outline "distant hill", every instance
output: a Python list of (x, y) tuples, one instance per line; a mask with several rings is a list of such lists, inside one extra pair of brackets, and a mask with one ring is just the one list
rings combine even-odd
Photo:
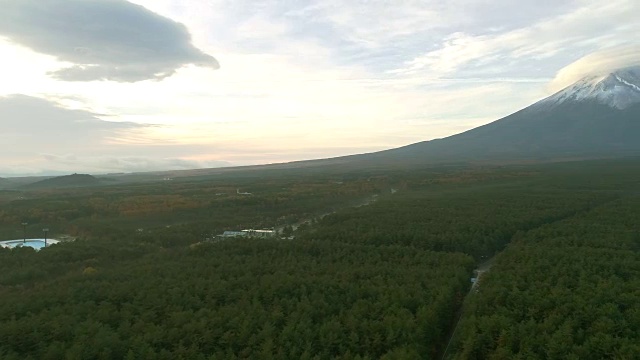
[(10, 180), (9, 179), (0, 177), (0, 189), (6, 189), (11, 187), (14, 186), (14, 183)]
[(99, 185), (101, 181), (95, 177), (91, 175), (85, 174), (73, 174), (71, 175), (61, 176), (47, 179), (26, 185), (21, 188), (26, 189), (37, 189), (52, 188), (75, 187), (82, 187)]

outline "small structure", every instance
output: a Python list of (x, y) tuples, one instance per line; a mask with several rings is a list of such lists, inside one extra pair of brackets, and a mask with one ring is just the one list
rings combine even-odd
[(264, 238), (269, 238), (275, 236), (275, 231), (273, 230), (260, 230), (246, 229), (248, 230), (243, 230), (241, 231), (247, 233), (247, 236), (251, 237)]
[(244, 237), (248, 234), (242, 231), (223, 231), (225, 232), (221, 235), (219, 235), (220, 237), (227, 238)]
[(247, 229), (239, 231), (224, 231), (223, 234), (217, 235), (216, 238), (221, 239), (235, 238), (240, 237), (263, 238), (267, 238), (274, 237), (277, 233), (273, 230), (262, 230)]

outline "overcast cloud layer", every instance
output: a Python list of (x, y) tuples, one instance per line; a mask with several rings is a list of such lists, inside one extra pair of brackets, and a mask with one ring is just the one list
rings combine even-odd
[(336, 156), (379, 150), (451, 135), (508, 115), (589, 74), (639, 63), (640, 2), (633, 0), (496, 0), (492, 1), (452, 0), (345, 1), (219, 0), (0, 0), (0, 128), (0, 175), (81, 172), (138, 171), (266, 163)]
[(41, 53), (51, 55), (72, 65), (53, 72), (53, 76), (61, 80), (82, 81), (100, 80), (129, 81), (139, 81), (149, 79), (161, 79), (171, 75), (184, 64), (195, 64), (218, 68), (218, 61), (192, 46), (190, 34), (184, 25), (156, 14), (141, 6), (122, 0), (0, 0), (0, 34), (19, 44)]

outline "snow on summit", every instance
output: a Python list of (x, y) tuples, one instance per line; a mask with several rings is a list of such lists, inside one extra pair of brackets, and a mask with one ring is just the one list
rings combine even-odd
[(582, 79), (540, 102), (542, 104), (554, 106), (569, 101), (577, 101), (579, 102), (593, 100), (605, 105), (622, 110), (632, 105), (640, 102), (640, 66), (635, 66), (614, 71), (603, 75), (595, 76), (588, 76)]

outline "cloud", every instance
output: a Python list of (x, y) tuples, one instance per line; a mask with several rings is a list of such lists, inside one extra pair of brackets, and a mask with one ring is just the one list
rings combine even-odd
[(73, 154), (60, 155), (54, 154), (40, 154), (38, 161), (28, 162), (8, 166), (4, 164), (0, 165), (0, 175), (6, 176), (62, 175), (79, 172), (96, 174), (141, 172), (196, 169), (201, 168), (212, 168), (229, 166), (229, 162), (219, 161), (206, 161), (188, 160), (177, 158), (164, 158), (139, 156), (131, 157), (101, 156), (92, 157), (80, 156)]
[(144, 125), (131, 122), (119, 122), (102, 120), (110, 116), (83, 110), (66, 109), (57, 102), (46, 99), (23, 95), (0, 96), (0, 116), (2, 128), (0, 132), (0, 175), (28, 175), (79, 172), (105, 173), (110, 172), (130, 172), (187, 169), (195, 168), (229, 166), (228, 162), (217, 160), (214, 155), (209, 159), (188, 159), (195, 153), (215, 150), (214, 146), (193, 146), (174, 143), (171, 138), (162, 139), (154, 138), (152, 131), (159, 131), (160, 127), (155, 125)]
[(481, 29), (454, 32), (446, 36), (433, 48), (405, 62), (404, 66), (395, 69), (391, 73), (396, 74), (430, 76), (448, 76), (452, 74), (497, 74), (514, 73), (514, 68), (522, 76), (540, 75), (540, 68), (552, 69), (559, 59), (575, 57), (605, 47), (619, 46), (626, 43), (640, 31), (640, 26), (634, 16), (640, 9), (640, 3), (623, 0), (612, 0), (605, 3), (589, 1), (581, 1), (578, 6), (564, 13), (541, 19), (522, 27), (492, 31)]
[(48, 170), (44, 172), (79, 171), (76, 169), (81, 169), (85, 172), (96, 173), (123, 172), (146, 172), (151, 171), (184, 170), (202, 168), (224, 167), (231, 165), (227, 162), (223, 161), (201, 161), (176, 158), (164, 158), (140, 156), (125, 156), (121, 157), (111, 156), (80, 156), (73, 154), (62, 155), (50, 154), (41, 154), (42, 158), (47, 161)]
[(36, 147), (46, 147), (53, 143), (66, 148), (73, 148), (80, 145), (92, 147), (111, 137), (120, 137), (127, 133), (146, 128), (148, 126), (126, 122), (113, 122), (101, 120), (97, 114), (82, 110), (72, 110), (66, 109), (48, 100), (24, 95), (13, 95), (0, 98), (0, 116), (3, 128), (0, 134), (0, 149), (7, 151)]
[(216, 59), (194, 47), (191, 42), (191, 37), (186, 26), (152, 12), (141, 6), (121, 0), (19, 0), (0, 0), (0, 35), (37, 52), (54, 56), (60, 61), (70, 63), (70, 66), (51, 72), (51, 75), (58, 79), (72, 81), (108, 80), (123, 82), (132, 82), (152, 79), (159, 80), (170, 76), (183, 65), (192, 64), (217, 69), (219, 65)]
[(326, 30), (337, 29), (334, 33), (349, 42), (371, 48), (392, 46), (416, 45), (422, 49), (430, 47), (430, 42), (454, 31), (478, 31), (495, 30), (498, 26), (504, 31), (522, 26), (565, 10), (575, 6), (573, 0), (560, 2), (552, 0), (523, 0), (515, 2), (510, 0), (479, 1), (459, 0), (442, 1), (438, 0), (404, 1), (373, 0), (365, 1), (355, 1), (328, 0), (314, 3), (305, 7), (296, 6), (285, 13), (288, 18), (324, 27), (315, 35), (328, 34)]
[(640, 66), (640, 44), (611, 48), (595, 52), (583, 57), (560, 70), (550, 84), (549, 89), (554, 92), (556, 92), (566, 87), (587, 76), (595, 76), (604, 75), (609, 72), (623, 68), (634, 66)]
[(49, 138), (63, 134), (75, 139), (79, 136), (90, 136), (94, 133), (106, 133), (143, 127), (139, 124), (104, 121), (97, 117), (101, 114), (95, 114), (88, 111), (66, 109), (48, 100), (20, 94), (0, 97), (0, 113), (2, 117), (3, 136), (27, 133), (31, 136), (45, 136)]

